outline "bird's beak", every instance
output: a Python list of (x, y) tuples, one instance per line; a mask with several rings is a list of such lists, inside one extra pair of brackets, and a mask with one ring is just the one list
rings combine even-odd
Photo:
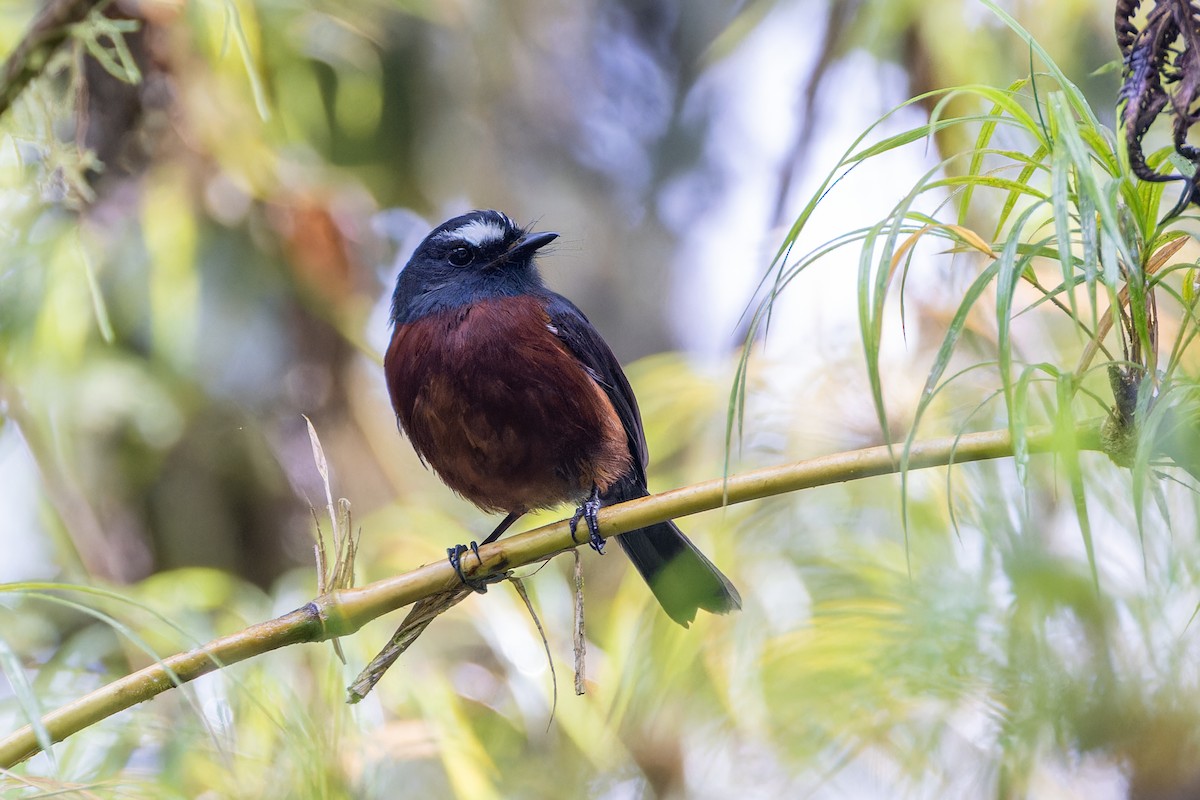
[(555, 232), (528, 233), (517, 241), (510, 249), (507, 254), (510, 259), (514, 257), (528, 257), (557, 238), (559, 234)]

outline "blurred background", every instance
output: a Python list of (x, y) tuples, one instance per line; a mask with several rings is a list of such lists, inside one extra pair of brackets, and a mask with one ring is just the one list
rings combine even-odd
[[(731, 388), (758, 288), (788, 230), (827, 172), (858, 135), (907, 99), (936, 88), (978, 83), (1004, 88), (1030, 73), (1031, 51), (985, 6), (972, 0), (793, 0), (375, 1), (361, 3), (113, 1), (86, 23), (0, 123), (0, 583), (0, 736), (23, 724), (31, 696), (46, 711), (153, 659), (302, 605), (315, 592), (312, 507), (325, 504), (302, 415), (312, 418), (361, 537), (360, 584), (442, 558), (447, 545), (483, 536), (496, 523), (439, 485), (396, 431), (380, 369), (392, 281), (430, 226), (471, 208), (493, 208), (562, 236), (540, 259), (548, 284), (580, 304), (626, 364), (647, 424), (653, 490), (733, 472), (883, 442), (862, 362), (856, 295), (857, 250), (835, 252), (786, 288), (766, 333), (753, 337), (744, 426), (726, 454)], [(343, 688), (399, 622), (394, 614), (345, 641), (346, 667), (324, 646), (293, 647), (207, 678), (81, 733), (0, 782), (16, 798), (65, 790), (120, 797), (756, 797), (1158, 797), (1197, 781), (1197, 675), (1187, 625), (1198, 604), (1194, 493), (1176, 486), (1158, 489), (1149, 538), (1139, 536), (1127, 477), (1100, 456), (1087, 463), (1105, 596), (1094, 598), (1071, 500), (1049, 465), (1029, 497), (1006, 462), (910, 475), (907, 528), (902, 524), (899, 479), (869, 479), (683, 520), (683, 527), (742, 589), (744, 611), (677, 629), (621, 557), (586, 554), (589, 694), (572, 696), (570, 564), (553, 562), (528, 580), (558, 670), (557, 712), (541, 639), (513, 590), (502, 585), (441, 617), (361, 706), (342, 705)], [(917, 247), (901, 316), (884, 332), (884, 399), (903, 436), (942, 334), (978, 264), (967, 256)], [(1038, 40), (1111, 126), (1118, 85), (1111, 2), (1001, 2)], [(919, 177), (971, 142), (955, 128), (858, 169), (831, 191), (796, 246), (797, 253), (884, 217)], [(947, 395), (923, 433), (1004, 427), (1003, 407), (982, 406), (996, 382), (983, 378)], [(1031, 356), (1072, 361), (1080, 342), (1035, 313), (1020, 324)], [(0, 5), (0, 51), (12, 50), (40, 4), (15, 0)], [(878, 139), (922, 124), (936, 99), (902, 108), (872, 133)], [(964, 346), (984, 360), (994, 339), (983, 323)], [(48, 588), (46, 581), (112, 590), (115, 596)], [(1167, 511), (1188, 523), (1171, 536)]]

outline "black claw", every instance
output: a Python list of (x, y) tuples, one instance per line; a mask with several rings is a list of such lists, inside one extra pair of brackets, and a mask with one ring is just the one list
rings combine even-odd
[(591, 496), (578, 507), (571, 519), (569, 525), (573, 541), (579, 541), (575, 534), (580, 518), (586, 521), (589, 533), (589, 545), (599, 554), (604, 555), (605, 540), (599, 535), (599, 527), (597, 514), (601, 506), (598, 488), (593, 488)]
[(472, 541), (469, 546), (459, 544), (447, 549), (448, 560), (463, 585), (478, 593), (486, 593), (489, 580), (471, 580), (464, 574), (461, 564), (461, 556), (469, 550), (475, 554), (478, 561), (482, 564), (477, 543)]

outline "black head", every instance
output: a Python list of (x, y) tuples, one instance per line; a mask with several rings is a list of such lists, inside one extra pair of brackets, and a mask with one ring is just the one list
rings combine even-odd
[(530, 233), (500, 211), (487, 210), (472, 212), (452, 219), (435, 228), (416, 249), (399, 276), (393, 297), (392, 323), (401, 324), (439, 312), (496, 296), (516, 296), (542, 291), (543, 284), (533, 263), (535, 252), (556, 238), (557, 233)]

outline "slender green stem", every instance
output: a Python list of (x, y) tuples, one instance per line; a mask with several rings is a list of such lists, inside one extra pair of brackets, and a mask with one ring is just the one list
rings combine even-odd
[[(41, 722), (55, 743), (109, 716), (217, 669), (291, 644), (320, 641), (350, 634), (381, 615), (458, 586), (458, 579), (448, 562), (442, 561), (361, 587), (341, 590), (320, 597), (296, 611), (217, 639), (203, 647), (172, 656), (111, 683), (44, 716)], [(883, 446), (830, 455), (716, 479), (604, 509), (600, 521), (600, 535), (608, 537), (659, 522), (729, 505), (814, 487), (898, 472), (899, 460)], [(534, 563), (576, 547), (565, 520), (480, 547), (480, 561), (464, 558), (467, 574), (479, 577)], [(1012, 456), (1012, 441), (1007, 429), (913, 443), (908, 456), (909, 470)], [(32, 726), (26, 726), (0, 741), (0, 767), (9, 768), (37, 753), (40, 748)], [(1046, 452), (1059, 449), (1062, 435), (1048, 429), (1028, 432), (1029, 452)], [(1098, 422), (1078, 431), (1069, 446), (1081, 450), (1101, 450)]]

